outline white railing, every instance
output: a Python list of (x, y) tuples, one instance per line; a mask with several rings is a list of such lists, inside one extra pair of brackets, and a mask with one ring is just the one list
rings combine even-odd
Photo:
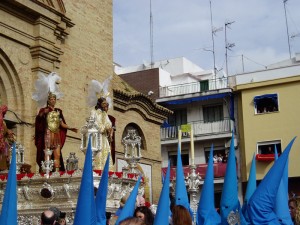
[(216, 79), (212, 79), (208, 80), (208, 90), (207, 89), (203, 90), (201, 90), (200, 82), (187, 83), (185, 84), (173, 85), (164, 87), (160, 87), (160, 97), (176, 96), (179, 95), (195, 93), (200, 92), (211, 90), (216, 90), (224, 88), (227, 88), (227, 79), (226, 77), (224, 78)]
[[(198, 136), (215, 134), (226, 133), (230, 133), (232, 128), (231, 127), (231, 120), (229, 119), (225, 119), (221, 121), (210, 122), (198, 121), (190, 123), (193, 125), (194, 136)], [(178, 139), (178, 132), (179, 126), (169, 126), (171, 127), (167, 127), (161, 128), (161, 140)], [(190, 135), (189, 133), (183, 132), (182, 135), (183, 139), (185, 137), (189, 137)]]

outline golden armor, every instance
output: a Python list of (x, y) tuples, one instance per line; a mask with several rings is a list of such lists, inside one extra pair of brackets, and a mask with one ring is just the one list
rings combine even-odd
[(48, 128), (51, 132), (56, 133), (59, 131), (60, 123), (60, 115), (59, 111), (52, 111), (48, 113), (47, 118), (47, 122)]

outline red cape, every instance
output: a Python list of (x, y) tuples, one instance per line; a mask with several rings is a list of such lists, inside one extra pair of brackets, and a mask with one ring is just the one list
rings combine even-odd
[[(44, 157), (45, 139), (45, 134), (47, 127), (47, 123), (46, 119), (47, 115), (43, 115), (41, 118), (38, 114), (35, 120), (35, 143), (37, 150), (36, 161), (40, 168), (41, 170), (41, 161), (44, 161)], [(66, 139), (67, 129), (63, 128), (60, 126), (61, 150), (63, 147)], [(60, 156), (60, 162), (61, 168), (60, 166), (60, 171), (65, 171), (65, 169), (62, 154)], [(58, 108), (54, 108), (55, 111), (59, 111), (63, 122), (66, 123), (62, 113), (62, 110)], [(44, 108), (41, 108), (39, 112), (39, 113), (43, 111), (48, 107)], [(53, 153), (52, 155), (52, 160), (53, 158)], [(52, 111), (50, 107), (50, 111)]]

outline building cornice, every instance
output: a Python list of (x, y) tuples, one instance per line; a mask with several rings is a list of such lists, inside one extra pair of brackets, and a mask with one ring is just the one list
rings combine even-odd
[(114, 88), (113, 93), (113, 97), (114, 95), (113, 102), (114, 110), (120, 111), (123, 112), (132, 110), (137, 112), (146, 120), (153, 123), (158, 124), (162, 124), (165, 119), (174, 112), (155, 103), (149, 98), (143, 94), (141, 93), (132, 93), (134, 94), (128, 93)]

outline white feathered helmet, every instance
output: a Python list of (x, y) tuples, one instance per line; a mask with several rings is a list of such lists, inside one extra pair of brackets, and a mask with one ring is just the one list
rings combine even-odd
[(36, 80), (35, 85), (36, 93), (35, 91), (32, 95), (32, 99), (36, 101), (39, 108), (45, 107), (49, 98), (54, 96), (57, 98), (55, 99), (60, 99), (63, 95), (64, 94), (59, 91), (59, 87), (58, 85), (61, 80), (61, 77), (55, 72), (51, 72), (47, 77), (45, 74), (41, 73), (38, 74), (39, 78)]
[(102, 83), (96, 80), (92, 80), (89, 85), (88, 88), (88, 90), (87, 103), (89, 107), (93, 107), (97, 105), (97, 103), (98, 99), (102, 98), (106, 100), (106, 101), (109, 105), (109, 107), (110, 109), (112, 105), (112, 101), (110, 97), (109, 96), (109, 87), (112, 76), (110, 76)]

